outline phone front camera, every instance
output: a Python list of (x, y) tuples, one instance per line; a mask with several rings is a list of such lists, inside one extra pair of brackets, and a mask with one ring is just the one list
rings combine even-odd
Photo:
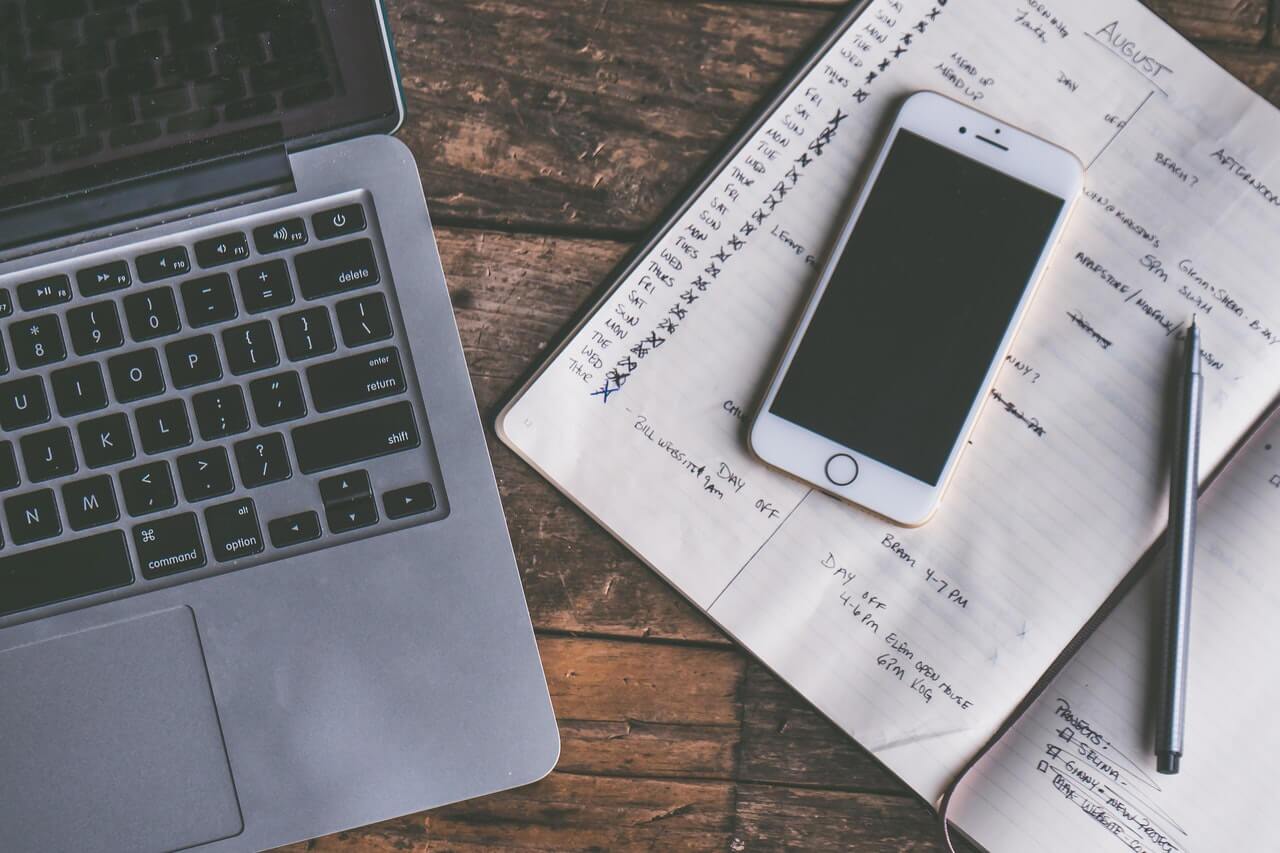
[(959, 128), (959, 133), (963, 134), (967, 133), (967, 128), (963, 126)]
[(997, 128), (993, 131), (997, 134), (999, 134), (1001, 133), (1001, 129), (999, 128)]

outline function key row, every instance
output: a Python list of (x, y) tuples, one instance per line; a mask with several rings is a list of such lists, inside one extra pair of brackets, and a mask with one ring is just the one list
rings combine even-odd
[[(195, 257), (199, 267), (208, 269), (249, 259), (251, 254), (248, 236), (242, 232), (236, 231), (195, 242)], [(144, 284), (184, 275), (192, 271), (190, 257), (185, 246), (175, 246), (137, 256), (135, 263), (139, 278)], [(76, 271), (75, 278), (82, 296), (91, 297), (130, 287), (133, 282), (128, 262), (115, 260)], [(22, 283), (17, 288), (18, 304), (25, 311), (39, 310), (72, 300), (69, 276), (60, 274)], [(253, 229), (254, 243), (259, 253), (268, 254), (308, 244), (308, 233), (302, 217), (293, 218)], [(368, 226), (361, 204), (351, 204), (315, 213), (311, 218), (317, 239), (326, 240), (363, 231)], [(370, 251), (368, 258), (356, 252), (351, 258), (335, 257), (329, 260), (339, 262), (350, 260), (349, 268), (335, 273), (349, 272), (353, 276), (347, 283), (371, 284), (377, 281), (377, 271)], [(13, 306), (7, 289), (0, 288), (0, 319), (13, 314)], [(322, 290), (330, 285), (319, 283), (315, 289)]]

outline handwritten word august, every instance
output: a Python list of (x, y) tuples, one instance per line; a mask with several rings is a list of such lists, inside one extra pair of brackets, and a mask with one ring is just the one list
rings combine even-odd
[(1105, 40), (1114, 53), (1127, 59), (1143, 74), (1154, 81), (1167, 71), (1171, 76), (1174, 72), (1170, 67), (1152, 56), (1149, 52), (1143, 52), (1132, 38), (1127, 37), (1119, 31), (1119, 21), (1117, 20), (1098, 30), (1093, 36)]

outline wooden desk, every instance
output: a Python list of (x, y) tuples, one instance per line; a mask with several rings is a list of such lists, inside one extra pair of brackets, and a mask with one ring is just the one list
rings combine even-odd
[[(481, 411), (490, 427), (499, 401), (560, 333), (617, 262), (841, 7), (822, 0), (682, 3), (649, 0), (389, 0), (410, 111), (401, 136), (414, 150), (422, 174)], [(552, 776), (530, 787), (319, 840), (298, 850), (774, 850), (939, 851), (932, 813), (868, 756), (727, 639), (681, 598), (491, 436), (490, 444), (562, 734), (562, 759)], [(1265, 96), (1280, 103), (1280, 0), (1194, 0), (1153, 0), (1149, 4)]]

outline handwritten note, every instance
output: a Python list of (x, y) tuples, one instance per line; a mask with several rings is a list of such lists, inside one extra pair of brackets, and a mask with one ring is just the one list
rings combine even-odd
[(1280, 748), (1280, 732), (1269, 721), (1280, 694), (1272, 674), (1280, 643), (1274, 612), (1280, 593), (1275, 561), (1280, 549), (1280, 417), (1259, 434), (1202, 498), (1197, 545), (1189, 679), (1188, 730), (1181, 774), (1161, 776), (1155, 770), (1153, 696), (1159, 671), (1159, 625), (1166, 558), (1155, 559), (1147, 578), (1126, 597), (1032, 707), (959, 785), (952, 812), (957, 825), (992, 851), (1133, 851), (1140, 853), (1275, 849), (1267, 825), (1272, 804), (1271, 766)]
[[(844, 28), (694, 200), (624, 276), (499, 420), (504, 439), (637, 554), (924, 796), (935, 800), (1132, 567), (1164, 525), (1164, 437), (1171, 362), (1193, 311), (1204, 331), (1207, 386), (1203, 470), (1216, 465), (1280, 390), (1280, 291), (1271, 281), (1280, 264), (1274, 186), (1280, 186), (1280, 116), (1137, 3), (1108, 0), (876, 0)], [(746, 450), (744, 429), (888, 120), (906, 94), (934, 88), (1070, 148), (1088, 167), (1086, 190), (984, 410), (939, 513), (921, 529), (900, 530), (761, 465)], [(957, 270), (956, 287), (981, 287), (979, 270)], [(876, 364), (830, 365), (834, 384), (844, 370), (876, 370)]]

